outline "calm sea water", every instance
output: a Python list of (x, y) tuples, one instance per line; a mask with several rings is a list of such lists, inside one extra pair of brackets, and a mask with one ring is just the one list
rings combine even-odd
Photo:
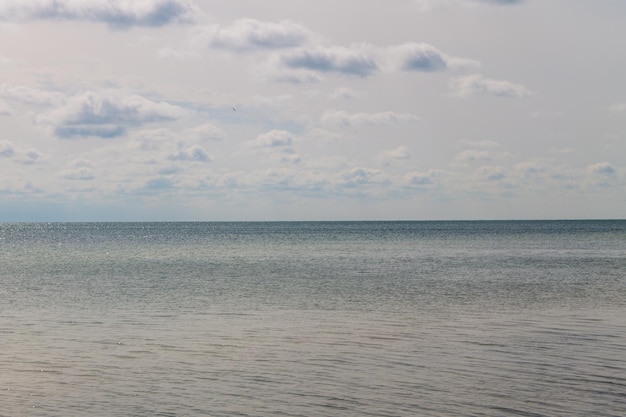
[(626, 416), (626, 221), (494, 222), (326, 222), (250, 223), (94, 223), (0, 224), (0, 416), (558, 416)]

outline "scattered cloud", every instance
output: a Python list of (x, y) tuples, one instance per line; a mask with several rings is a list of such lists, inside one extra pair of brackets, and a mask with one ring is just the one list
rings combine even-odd
[(10, 158), (11, 157), (15, 154), (15, 148), (14, 144), (10, 141), (4, 140), (0, 140), (0, 157)]
[(460, 97), (465, 97), (482, 94), (491, 95), (502, 97), (510, 97), (519, 98), (531, 95), (531, 91), (522, 85), (512, 83), (508, 81), (489, 79), (477, 74), (456, 78), (452, 80), (450, 86), (454, 93)]
[(359, 93), (349, 88), (345, 87), (341, 87), (336, 89), (331, 93), (329, 97), (334, 100), (359, 98)]
[(485, 161), (489, 161), (501, 159), (506, 158), (511, 156), (511, 154), (507, 152), (496, 152), (485, 150), (468, 149), (470, 150), (465, 150), (456, 155), (455, 159), (462, 162)]
[(379, 69), (374, 56), (365, 46), (359, 46), (350, 48), (339, 46), (335, 46), (327, 47), (320, 46), (313, 48), (300, 49), (284, 53), (280, 58), (281, 64), (286, 68), (326, 73), (336, 73), (346, 75), (361, 77), (367, 77), (371, 75)]
[(4, 115), (6, 115), (4, 116), (13, 114), (11, 110), (5, 102), (1, 101), (0, 102), (0, 116)]
[(620, 175), (618, 175), (618, 170), (615, 166), (608, 162), (601, 162), (586, 166), (587, 176), (584, 185), (592, 189), (597, 188), (613, 187), (620, 183)]
[(261, 49), (274, 49), (291, 48), (304, 45), (310, 41), (314, 36), (310, 31), (301, 25), (288, 20), (277, 22), (263, 22), (250, 18), (237, 20), (232, 25), (207, 27), (197, 31), (193, 36), (193, 43), (204, 44), (208, 47), (240, 52), (248, 52)]
[(511, 5), (520, 4), (528, 0), (473, 0), (480, 2), (489, 4), (500, 5)]
[(13, 100), (23, 103), (41, 106), (60, 105), (66, 101), (67, 97), (63, 94), (58, 92), (54, 92), (23, 86), (14, 86), (2, 85), (0, 88), (0, 95), (6, 99)]
[(12, 141), (6, 140), (0, 140), (0, 158), (5, 158), (13, 160), (15, 162), (25, 165), (30, 165), (42, 160), (44, 156), (41, 152), (33, 148), (21, 148), (16, 146)]
[(23, 150), (19, 156), (18, 155), (17, 162), (26, 165), (31, 165), (37, 162), (42, 160), (44, 156), (42, 153), (35, 149), (27, 149)]
[(506, 178), (506, 172), (503, 167), (497, 166), (483, 166), (478, 168), (475, 173), (477, 177), (482, 180), (493, 181), (498, 181)]
[(375, 180), (375, 178), (380, 176), (382, 172), (380, 170), (360, 167), (355, 167), (348, 170), (339, 173), (338, 184), (349, 188), (356, 187), (362, 185), (367, 184)]
[(225, 136), (224, 130), (217, 127), (210, 123), (206, 123), (199, 126), (193, 128), (189, 128), (184, 130), (184, 134), (191, 139), (196, 140), (222, 140)]
[(56, 136), (63, 138), (82, 137), (92, 136), (104, 138), (117, 137), (123, 135), (128, 127), (141, 125), (152, 122), (176, 120), (185, 114), (185, 110), (178, 106), (169, 104), (162, 101), (156, 102), (136, 94), (126, 94), (116, 91), (104, 91), (98, 92), (88, 91), (79, 95), (70, 97), (66, 101), (64, 105), (41, 114), (37, 118), (38, 123), (51, 126)]
[(104, 23), (114, 28), (128, 28), (134, 26), (148, 26), (157, 27), (172, 23), (190, 23), (200, 11), (195, 4), (186, 0), (143, 0), (139, 1), (117, 0), (99, 1), (87, 0), (5, 0), (0, 3), (0, 21), (60, 20), (68, 20), (87, 21)]
[(254, 140), (248, 143), (255, 147), (273, 148), (290, 146), (293, 144), (294, 138), (290, 132), (282, 130), (274, 130), (260, 135)]
[(403, 182), (405, 186), (412, 187), (416, 187), (420, 188), (433, 186), (443, 174), (443, 172), (439, 170), (431, 170), (424, 172), (411, 172), (404, 175)]
[(525, 178), (529, 178), (549, 171), (549, 166), (545, 163), (548, 161), (525, 161), (515, 165), (514, 170)]
[(411, 158), (411, 154), (409, 148), (405, 146), (400, 146), (394, 149), (385, 151), (380, 154), (384, 160), (406, 160)]
[(607, 162), (601, 162), (587, 166), (587, 171), (592, 174), (606, 176), (611, 176), (615, 175), (617, 171), (615, 167), (611, 164)]
[(393, 63), (392, 67), (400, 70), (422, 72), (437, 72), (451, 69), (455, 70), (460, 69), (475, 69), (480, 67), (480, 63), (469, 59), (454, 57), (441, 51), (433, 46), (423, 42), (410, 42), (404, 44), (387, 48), (385, 53)]
[(174, 181), (170, 178), (163, 176), (159, 177), (153, 178), (147, 180), (138, 191), (143, 192), (162, 191), (172, 189), (174, 186)]
[(72, 169), (65, 172), (62, 176), (63, 178), (71, 180), (86, 181), (93, 180), (96, 178), (92, 168), (88, 167), (77, 167), (79, 168)]
[(474, 141), (466, 139), (459, 140), (459, 144), (470, 147), (475, 148), (497, 148), (502, 146), (498, 143), (493, 141), (486, 140)]
[(208, 162), (212, 159), (202, 147), (195, 145), (186, 149), (182, 149), (175, 153), (169, 156), (169, 159), (175, 161), (187, 161)]
[(422, 12), (426, 12), (434, 10), (446, 9), (456, 7), (456, 8), (463, 7), (474, 7), (482, 5), (487, 6), (491, 5), (500, 6), (505, 6), (521, 4), (528, 0), (414, 0), (414, 4), (416, 5), (418, 11)]
[(343, 111), (329, 110), (321, 118), (322, 123), (326, 125), (340, 125), (345, 126), (368, 125), (386, 125), (398, 122), (414, 122), (420, 120), (418, 116), (408, 113), (397, 113), (392, 111), (388, 111), (375, 113), (350, 113)]

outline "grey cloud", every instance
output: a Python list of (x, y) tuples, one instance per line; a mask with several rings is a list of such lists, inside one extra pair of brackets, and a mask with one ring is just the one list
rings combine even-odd
[(185, 0), (154, 0), (132, 1), (115, 0), (103, 1), (81, 0), (5, 0), (0, 5), (0, 20), (8, 21), (15, 20), (19, 21), (28, 20), (76, 20), (101, 22), (115, 28), (126, 28), (134, 26), (150, 26), (155, 27), (173, 23), (188, 23), (194, 21), (194, 15), (200, 12), (193, 2)]

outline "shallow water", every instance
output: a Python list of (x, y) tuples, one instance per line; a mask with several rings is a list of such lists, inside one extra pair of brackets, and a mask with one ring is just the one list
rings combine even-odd
[(574, 221), (560, 222), (159, 223), (0, 224), (0, 416), (309, 416), (313, 415), (344, 416), (626, 416), (626, 225), (624, 221)]

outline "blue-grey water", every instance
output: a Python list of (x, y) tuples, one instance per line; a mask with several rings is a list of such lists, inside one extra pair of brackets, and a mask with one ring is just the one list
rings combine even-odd
[(500, 221), (496, 222), (316, 222), (236, 223), (102, 223), (0, 224), (0, 416), (626, 416), (626, 221)]

